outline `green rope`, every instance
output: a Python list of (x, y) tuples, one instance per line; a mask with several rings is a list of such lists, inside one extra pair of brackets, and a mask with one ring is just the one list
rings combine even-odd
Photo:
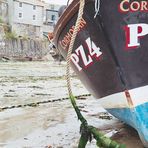
[(80, 111), (80, 110), (77, 105), (76, 103), (76, 99), (75, 97), (71, 95), (70, 98), (72, 105), (76, 112), (78, 118), (81, 122), (81, 125), (80, 130), (81, 136), (79, 142), (78, 148), (85, 148), (85, 147), (87, 144), (89, 140), (91, 143), (92, 137), (96, 140), (97, 143), (96, 143), (98, 147), (105, 148), (125, 148), (127, 147), (123, 144), (120, 144), (113, 140), (112, 140), (104, 135), (103, 133), (98, 131), (98, 129), (92, 126), (88, 125), (87, 121), (83, 116)]

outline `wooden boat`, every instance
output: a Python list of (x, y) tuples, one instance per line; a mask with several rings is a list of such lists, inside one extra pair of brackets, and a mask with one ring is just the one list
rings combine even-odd
[[(94, 8), (95, 4), (94, 0), (86, 0), (85, 5), (84, 12), (76, 39), (71, 57), (71, 63), (73, 68), (82, 82), (94, 97), (98, 100), (98, 104), (101, 103), (104, 108), (117, 118), (136, 129), (145, 147), (148, 147), (148, 2), (144, 0), (104, 0), (100, 1), (100, 6), (99, 13), (95, 19), (94, 17), (96, 13)], [(76, 21), (79, 7), (79, 0), (74, 0), (68, 7), (60, 18), (54, 30), (55, 35), (54, 40), (55, 46), (61, 51), (62, 55), (66, 58), (69, 45), (74, 30), (74, 26)]]

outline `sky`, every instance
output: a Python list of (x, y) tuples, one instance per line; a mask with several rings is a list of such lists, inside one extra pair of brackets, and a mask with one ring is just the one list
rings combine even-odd
[(45, 2), (50, 3), (62, 5), (66, 5), (68, 0), (44, 0)]

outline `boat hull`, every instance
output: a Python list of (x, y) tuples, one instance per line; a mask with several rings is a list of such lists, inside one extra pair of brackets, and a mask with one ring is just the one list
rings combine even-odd
[[(94, 17), (96, 13), (94, 7), (94, 0), (86, 0), (83, 17), (81, 21), (71, 57), (71, 65), (84, 85), (103, 107), (116, 117), (135, 128), (138, 132), (145, 147), (148, 147), (148, 109), (147, 105), (148, 101), (148, 67), (147, 69), (148, 61), (148, 42), (147, 44), (148, 36), (148, 14), (141, 5), (147, 2), (138, 1), (118, 0), (120, 1), (112, 0), (101, 0), (99, 13), (95, 19)], [(79, 7), (79, 1), (75, 0), (66, 10), (60, 18), (54, 30), (55, 35), (54, 40), (55, 45), (61, 52), (66, 60), (69, 45), (74, 29)]]
[(148, 145), (148, 131), (147, 133), (148, 125), (148, 121), (145, 119), (147, 115), (148, 111), (148, 103), (147, 103), (131, 108), (117, 108), (107, 109), (107, 111), (122, 121), (123, 121), (129, 125), (135, 128), (137, 131), (144, 146), (147, 147)]
[(148, 104), (147, 100), (148, 92), (148, 86), (143, 86), (145, 87), (141, 87), (122, 92), (108, 96), (105, 97), (99, 100), (98, 103), (102, 104), (103, 107), (110, 113), (122, 121), (123, 121), (137, 130), (141, 139), (141, 140), (146, 147), (148, 144), (148, 131), (147, 133), (148, 127), (148, 122), (147, 118), (148, 114)]

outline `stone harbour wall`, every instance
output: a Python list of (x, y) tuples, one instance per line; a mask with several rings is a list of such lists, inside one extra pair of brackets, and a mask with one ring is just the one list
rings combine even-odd
[(0, 42), (0, 58), (4, 57), (13, 58), (24, 58), (37, 59), (41, 59), (48, 54), (49, 54), (49, 52), (48, 41), (38, 40), (28, 39), (30, 40), (22, 39), (1, 39)]

